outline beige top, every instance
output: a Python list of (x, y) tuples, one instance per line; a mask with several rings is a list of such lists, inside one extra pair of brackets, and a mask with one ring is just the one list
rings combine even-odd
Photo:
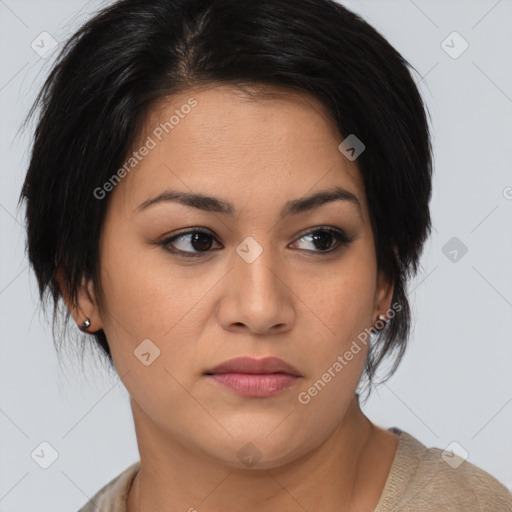
[[(399, 444), (388, 477), (379, 500), (373, 512), (437, 512), (441, 511), (458, 512), (512, 512), (512, 495), (505, 486), (485, 471), (466, 461), (456, 458), (449, 458), (449, 463), (442, 458), (443, 451), (438, 448), (428, 448), (411, 435), (396, 428), (391, 428), (395, 433), (399, 434)], [(126, 512), (126, 502), (129, 489), (140, 465), (139, 461), (130, 466), (100, 490), (79, 512)]]

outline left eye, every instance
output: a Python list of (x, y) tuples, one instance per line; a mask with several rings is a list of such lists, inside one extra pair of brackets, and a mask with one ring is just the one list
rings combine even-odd
[[(306, 240), (320, 250), (316, 250), (304, 249), (304, 250), (321, 254), (330, 253), (335, 251), (343, 246), (347, 246), (353, 240), (342, 231), (334, 228), (324, 227), (326, 228), (316, 228), (312, 231), (310, 231), (298, 239), (301, 240)], [(333, 248), (333, 242), (335, 243)]]
[[(346, 246), (352, 241), (344, 232), (331, 228), (318, 228), (305, 234), (298, 240), (307, 240), (309, 243), (314, 245), (319, 251), (313, 249), (313, 252), (317, 252), (324, 253), (333, 251), (342, 246)], [(334, 245), (334, 249), (332, 246), (334, 241), (339, 245)], [(305, 250), (311, 250), (306, 248)]]
[[(201, 253), (205, 254), (211, 251), (213, 243), (220, 244), (212, 234), (201, 230), (196, 229), (191, 231), (185, 232), (166, 239), (158, 243), (171, 253), (179, 257), (200, 257)], [(309, 252), (324, 253), (329, 253), (349, 244), (352, 240), (343, 231), (332, 228), (318, 228), (301, 236), (296, 243), (301, 240), (306, 240), (309, 244), (314, 246), (314, 249), (301, 248)]]

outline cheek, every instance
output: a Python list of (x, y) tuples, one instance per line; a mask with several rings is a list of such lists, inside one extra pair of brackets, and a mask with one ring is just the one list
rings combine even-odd
[(361, 250), (352, 252), (346, 259), (342, 259), (337, 269), (330, 275), (325, 278), (321, 288), (307, 296), (315, 298), (315, 311), (325, 322), (335, 337), (344, 339), (348, 336), (355, 336), (362, 330), (371, 325), (373, 314), (376, 289), (376, 269), (374, 261), (368, 254), (368, 250)]
[(205, 324), (208, 304), (208, 293), (219, 280), (219, 276), (199, 271), (198, 267), (185, 269), (172, 263), (160, 247), (149, 248), (141, 246), (139, 242), (130, 242), (129, 234), (109, 238), (106, 232), (101, 257), (101, 276), (104, 294), (102, 322), (119, 373), (134, 365), (139, 369), (140, 363), (134, 356), (134, 352), (144, 340), (150, 340), (161, 353), (155, 362), (164, 363), (168, 370), (182, 372), (175, 361), (184, 361), (193, 356), (195, 348)]
[(336, 399), (336, 393), (352, 392), (358, 382), (364, 367), (368, 350), (369, 330), (373, 321), (376, 279), (376, 268), (370, 241), (366, 243), (361, 243), (358, 248), (344, 258), (332, 273), (322, 279), (322, 286), (313, 287), (313, 282), (303, 284), (302, 295), (308, 299), (304, 301), (313, 315), (313, 320), (318, 327), (315, 330), (318, 350), (312, 351), (306, 347), (314, 364), (314, 375), (310, 376), (313, 381), (320, 379), (326, 384), (332, 392), (322, 393), (326, 402)]
[(173, 275), (171, 265), (162, 265), (162, 258), (157, 258), (158, 247), (149, 249), (141, 247), (141, 242), (131, 241), (130, 233), (123, 234), (116, 230), (117, 236), (112, 236), (107, 232), (104, 237), (106, 241), (102, 247), (101, 262), (101, 276), (105, 298), (105, 304), (117, 318), (122, 318), (130, 328), (147, 335), (160, 335), (172, 326), (173, 319), (185, 310), (188, 294), (178, 277)]
[[(360, 260), (346, 261), (344, 266), (329, 279), (325, 279), (324, 290), (321, 294), (308, 295), (308, 304), (321, 321), (315, 320), (319, 327), (308, 345), (303, 346), (304, 353), (308, 355), (308, 363), (310, 371), (296, 398), (299, 410), (305, 419), (303, 425), (305, 436), (309, 428), (322, 429), (326, 433), (335, 427), (340, 418), (345, 414), (363, 372), (368, 351), (369, 331), (372, 319), (375, 288), (374, 269), (371, 263), (360, 257)], [(320, 428), (318, 418), (322, 418)]]

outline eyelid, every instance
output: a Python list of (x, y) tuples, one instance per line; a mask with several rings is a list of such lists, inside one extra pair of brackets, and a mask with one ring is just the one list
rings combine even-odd
[(326, 225), (320, 225), (310, 228), (306, 229), (305, 231), (301, 232), (297, 235), (296, 240), (300, 239), (307, 235), (313, 234), (320, 231), (324, 231), (346, 237), (347, 239), (351, 239), (350, 238), (343, 229), (332, 226)]

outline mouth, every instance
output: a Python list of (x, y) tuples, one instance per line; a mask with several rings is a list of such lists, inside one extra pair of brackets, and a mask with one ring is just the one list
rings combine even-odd
[(244, 397), (262, 398), (276, 395), (295, 385), (301, 376), (296, 368), (281, 359), (274, 357), (269, 357), (261, 359), (255, 359), (248, 357), (239, 357), (225, 362), (205, 372), (206, 376), (216, 383)]

